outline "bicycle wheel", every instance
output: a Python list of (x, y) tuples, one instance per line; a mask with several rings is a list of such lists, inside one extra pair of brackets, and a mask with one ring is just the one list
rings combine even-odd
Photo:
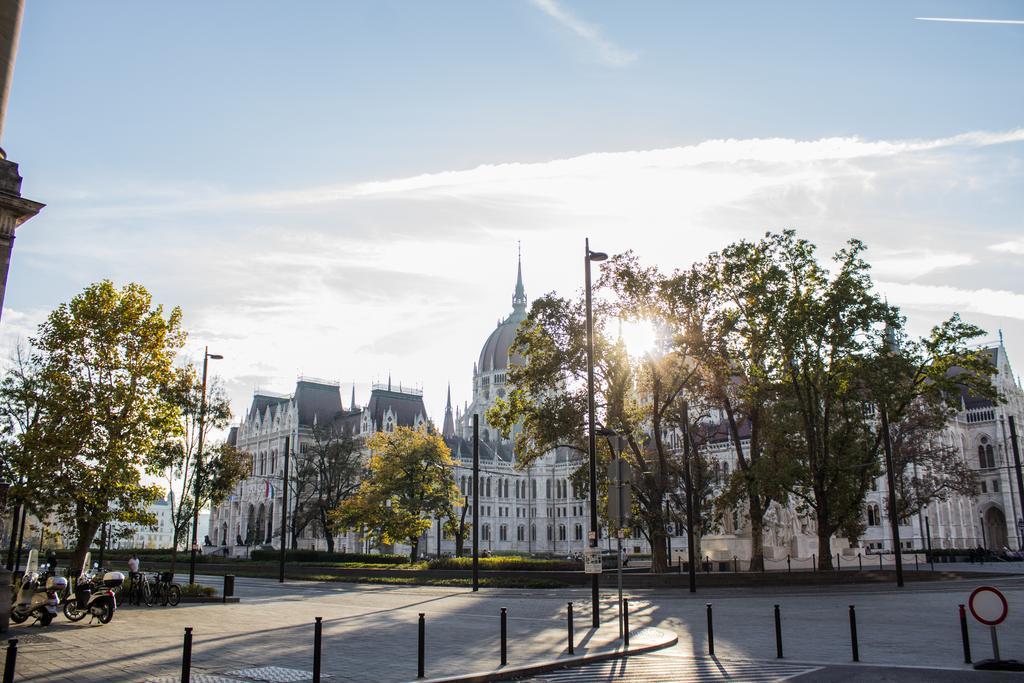
[(156, 600), (157, 586), (151, 586), (149, 582), (146, 581), (142, 584), (144, 601), (147, 606), (153, 606)]
[(179, 604), (181, 597), (181, 589), (177, 584), (173, 584), (166, 588), (166, 597), (167, 601), (170, 606), (176, 606)]

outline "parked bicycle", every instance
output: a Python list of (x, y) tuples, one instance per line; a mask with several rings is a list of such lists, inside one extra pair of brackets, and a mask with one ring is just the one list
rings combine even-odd
[(181, 598), (181, 589), (179, 585), (173, 581), (173, 574), (170, 572), (163, 572), (154, 576), (154, 582), (150, 590), (153, 602), (160, 601), (162, 605), (178, 606)]

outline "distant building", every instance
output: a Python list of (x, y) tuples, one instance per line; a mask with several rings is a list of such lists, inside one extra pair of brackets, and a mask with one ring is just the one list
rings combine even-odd
[[(153, 513), (156, 518), (156, 524), (152, 527), (136, 524), (129, 525), (132, 534), (126, 538), (111, 539), (111, 547), (116, 548), (134, 549), (171, 548), (173, 544), (173, 527), (171, 513), (174, 497), (173, 490), (166, 498), (155, 501), (147, 507), (147, 512)], [(95, 543), (100, 543), (98, 534)], [(178, 547), (182, 547), (182, 538)]]

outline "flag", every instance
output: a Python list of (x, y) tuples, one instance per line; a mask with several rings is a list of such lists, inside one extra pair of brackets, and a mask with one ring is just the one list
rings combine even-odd
[(269, 480), (264, 483), (266, 484), (265, 497), (268, 498), (272, 498), (274, 494), (274, 488)]

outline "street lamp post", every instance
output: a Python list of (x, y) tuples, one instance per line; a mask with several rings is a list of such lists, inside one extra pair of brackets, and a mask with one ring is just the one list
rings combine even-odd
[(216, 360), (223, 359), (222, 355), (208, 353), (208, 345), (204, 350), (201, 403), (199, 417), (199, 424), (198, 447), (194, 473), (195, 484), (194, 489), (192, 535), (189, 578), (189, 584), (195, 583), (195, 569), (196, 555), (198, 548), (198, 524), (202, 461), (204, 441), (208, 363), (210, 359)]
[[(587, 346), (588, 429), (589, 480), (590, 494), (590, 522), (589, 545), (596, 548), (598, 543), (597, 483), (596, 470), (596, 451), (594, 375), (593, 321), (591, 283), (591, 261), (599, 262), (608, 259), (607, 254), (600, 252), (594, 252), (589, 249), (589, 237), (585, 241), (585, 295)], [(597, 629), (600, 623), (599, 604), (599, 575), (592, 574), (592, 626)]]

